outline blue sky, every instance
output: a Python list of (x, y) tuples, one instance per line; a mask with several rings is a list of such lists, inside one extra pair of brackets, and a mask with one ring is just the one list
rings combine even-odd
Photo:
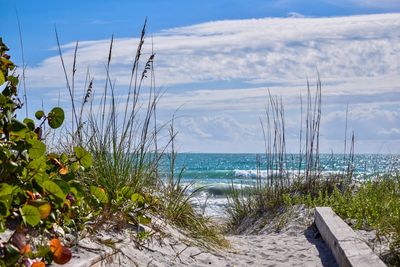
[(19, 48), (18, 26), (15, 13), (18, 12), (22, 26), (24, 43), (30, 44), (25, 47), (29, 64), (36, 64), (46, 56), (50, 55), (49, 48), (55, 45), (54, 30), (56, 24), (62, 37), (62, 41), (66, 43), (78, 40), (95, 40), (109, 38), (111, 34), (121, 37), (126, 37), (138, 35), (145, 16), (149, 18), (148, 32), (159, 32), (160, 30), (218, 20), (275, 17), (286, 17), (292, 13), (297, 13), (307, 16), (315, 17), (328, 16), (343, 16), (359, 14), (372, 14), (390, 12), (400, 12), (400, 2), (396, 0), (318, 0), (212, 0), (192, 0), (188, 1), (176, 0), (155, 0), (143, 1), (121, 0), (116, 1), (104, 0), (41, 1), (19, 0), (12, 1), (0, 0), (1, 6), (0, 14), (3, 19), (0, 30), (10, 47)]
[(317, 68), (323, 81), (324, 102), (321, 134), (324, 152), (339, 152), (343, 150), (345, 106), (349, 104), (349, 131), (356, 131), (356, 152), (381, 153), (400, 153), (400, 2), (396, 0), (327, 0), (229, 1), (225, 0), (195, 1), (39, 1), (0, 1), (2, 22), (0, 32), (3, 39), (12, 49), (11, 54), (15, 62), (22, 66), (16, 12), (20, 19), (27, 71), (28, 96), (37, 107), (41, 101), (57, 103), (58, 97), (65, 89), (55, 45), (54, 24), (58, 29), (67, 63), (71, 60), (73, 41), (80, 40), (79, 68), (82, 82), (88, 65), (96, 78), (100, 76), (106, 56), (109, 39), (112, 34), (117, 38), (115, 47), (117, 64), (112, 68), (114, 76), (123, 91), (127, 78), (123, 68), (129, 69), (130, 57), (135, 48), (144, 18), (148, 16), (148, 34), (153, 36), (156, 59), (157, 84), (167, 91), (160, 104), (161, 120), (166, 120), (180, 106), (176, 125), (180, 134), (178, 140), (180, 151), (221, 152), (263, 152), (263, 143), (259, 122), (268, 101), (267, 90), (283, 98), (286, 106), (289, 150), (295, 150), (299, 124), (299, 95), (305, 92), (305, 79), (315, 80)]

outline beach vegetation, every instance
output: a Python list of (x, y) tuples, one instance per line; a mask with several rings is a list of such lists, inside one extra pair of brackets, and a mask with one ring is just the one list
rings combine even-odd
[[(186, 185), (182, 185), (174, 173), (166, 174), (160, 170), (161, 160), (170, 154), (172, 159), (177, 156), (175, 152), (169, 153), (173, 137), (160, 145), (158, 136), (168, 122), (162, 125), (156, 123), (156, 107), (161, 95), (154, 85), (153, 61), (156, 56), (153, 52), (142, 62), (146, 26), (145, 22), (132, 66), (127, 96), (121, 101), (110, 74), (112, 64), (113, 38), (111, 38), (103, 90), (98, 92), (94, 81), (88, 70), (82, 99), (78, 99), (75, 79), (77, 68), (76, 60), (79, 43), (76, 43), (72, 74), (67, 73), (57, 31), (56, 36), (61, 64), (65, 75), (68, 93), (71, 101), (70, 114), (60, 107), (55, 107), (47, 114), (44, 109), (36, 112), (33, 119), (26, 118), (22, 121), (17, 119), (17, 112), (24, 105), (18, 97), (18, 77), (15, 66), (7, 53), (8, 47), (0, 40), (0, 85), (2, 89), (0, 99), (0, 232), (11, 233), (0, 249), (0, 266), (28, 265), (43, 266), (51, 263), (66, 264), (72, 256), (72, 247), (77, 245), (80, 233), (94, 234), (101, 229), (119, 229), (133, 225), (137, 230), (136, 237), (139, 244), (153, 235), (148, 231), (139, 231), (141, 225), (148, 225), (152, 231), (160, 231), (159, 227), (153, 227), (153, 218), (159, 218), (178, 227), (206, 247), (219, 246), (225, 242), (221, 234), (212, 227), (209, 219), (196, 212), (191, 204), (192, 197)], [(147, 80), (148, 84), (145, 99), (141, 92)]]
[(181, 180), (184, 173), (184, 168), (180, 170), (176, 174), (175, 167), (175, 162), (178, 155), (174, 148), (174, 140), (176, 136), (176, 133), (172, 124), (169, 131), (171, 142), (171, 152), (167, 154), (169, 165), (168, 177), (162, 182), (162, 191), (161, 195), (163, 200), (163, 216), (181, 229), (185, 230), (189, 237), (193, 238), (198, 246), (209, 248), (218, 248), (227, 247), (229, 244), (222, 234), (223, 228), (216, 226), (212, 219), (195, 210), (193, 206), (192, 199), (205, 188), (201, 187), (194, 188), (194, 184), (192, 183), (183, 184)]
[[(228, 203), (229, 229), (233, 232), (240, 228), (241, 224), (250, 218), (267, 217), (271, 220), (296, 205), (303, 205), (310, 208), (318, 206), (330, 206), (340, 216), (348, 222), (356, 229), (375, 230), (377, 234), (376, 243), (384, 239), (389, 242), (390, 251), (389, 255), (380, 255), (388, 265), (398, 266), (400, 251), (399, 243), (400, 235), (400, 206), (399, 175), (395, 173), (378, 175), (361, 179), (355, 179), (353, 172), (355, 167), (353, 163), (355, 138), (353, 132), (348, 154), (343, 156), (347, 166), (342, 172), (325, 174), (319, 161), (320, 155), (319, 131), (321, 116), (321, 83), (318, 78), (316, 91), (312, 95), (309, 84), (307, 84), (307, 93), (304, 111), (301, 97), (301, 128), (299, 134), (299, 148), (298, 171), (289, 173), (287, 162), (284, 109), (281, 99), (269, 95), (270, 100), (266, 112), (266, 123), (262, 123), (266, 148), (267, 174), (264, 178), (258, 175), (256, 184), (252, 187), (245, 190), (232, 186), (232, 193), (228, 195)], [(347, 145), (345, 139), (345, 152)]]
[[(106, 75), (104, 87), (97, 93), (93, 86), (93, 79), (87, 76), (87, 86), (79, 109), (75, 99), (71, 97), (71, 113), (72, 123), (69, 143), (78, 144), (86, 149), (92, 156), (94, 163), (89, 172), (82, 178), (84, 183), (90, 185), (90, 191), (100, 205), (102, 209), (93, 209), (94, 220), (90, 220), (86, 223), (96, 229), (107, 223), (111, 224), (120, 228), (127, 224), (137, 226), (144, 224), (151, 227), (153, 218), (157, 217), (162, 219), (184, 231), (196, 241), (205, 246), (220, 246), (225, 242), (220, 232), (212, 227), (209, 219), (195, 211), (192, 205), (192, 199), (198, 190), (191, 192), (190, 185), (183, 185), (180, 179), (182, 172), (178, 176), (175, 172), (175, 159), (177, 155), (174, 146), (175, 134), (173, 124), (173, 119), (160, 125), (157, 121), (157, 105), (160, 100), (161, 93), (155, 86), (153, 65), (155, 58), (155, 54), (152, 50), (150, 55), (143, 59), (146, 28), (146, 20), (141, 33), (131, 69), (130, 81), (126, 98), (118, 98), (118, 92), (110, 76), (112, 66), (114, 38), (111, 37), (106, 66)], [(63, 67), (68, 91), (70, 96), (75, 95), (74, 80), (74, 73), (68, 77), (65, 66)], [(79, 46), (77, 42), (73, 61), (74, 70), (76, 65), (75, 59)], [(168, 132), (162, 143), (159, 136), (162, 131)], [(92, 98), (95, 93), (100, 94), (98, 103)], [(149, 235), (138, 232), (138, 238), (142, 239)], [(169, 168), (163, 168), (162, 163), (169, 160)], [(61, 62), (64, 62), (60, 47), (59, 52)], [(146, 89), (146, 94), (141, 93)]]
[[(84, 193), (80, 178), (91, 166), (91, 156), (83, 147), (76, 146), (72, 153), (47, 153), (47, 149), (42, 132), (45, 122), (52, 129), (59, 128), (64, 122), (64, 112), (62, 108), (56, 107), (46, 114), (43, 110), (35, 113), (36, 121), (26, 117), (22, 122), (16, 118), (16, 112), (23, 107), (17, 95), (18, 77), (15, 73), (15, 66), (7, 53), (8, 47), (0, 40), (0, 82), (3, 88), (0, 97), (0, 224), (0, 232), (13, 231), (8, 241), (1, 246), (0, 266), (11, 266), (20, 264), (32, 258), (38, 258), (49, 263), (53, 261), (62, 264), (68, 262), (71, 257), (71, 253), (68, 247), (62, 245), (58, 238), (59, 234), (56, 230), (62, 228), (64, 232), (73, 232), (76, 224), (77, 212)], [(27, 236), (36, 237), (42, 235), (40, 242), (30, 241)], [(55, 236), (51, 241), (46, 236)], [(59, 244), (55, 248), (54, 243)]]

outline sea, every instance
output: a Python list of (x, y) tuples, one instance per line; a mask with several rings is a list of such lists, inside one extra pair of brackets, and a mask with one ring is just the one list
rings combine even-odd
[[(224, 216), (228, 202), (226, 195), (232, 186), (237, 188), (250, 187), (254, 186), (257, 182), (257, 177), (262, 179), (267, 177), (275, 167), (268, 163), (268, 157), (264, 154), (240, 154), (206, 153), (179, 153), (176, 157), (174, 166), (175, 174), (175, 178), (180, 177), (182, 185), (190, 187), (189, 192), (197, 191), (193, 201), (194, 206), (201, 212), (210, 216)], [(355, 154), (352, 159), (349, 155), (337, 154), (319, 154), (319, 173), (326, 175), (336, 173), (345, 173), (351, 167), (354, 179), (362, 180), (369, 179), (373, 179), (380, 175), (389, 174), (400, 174), (400, 155), (388, 154)], [(285, 160), (284, 171), (291, 177), (301, 174), (305, 169), (304, 157), (297, 154), (285, 154)], [(167, 170), (168, 162), (164, 161), (164, 165)]]

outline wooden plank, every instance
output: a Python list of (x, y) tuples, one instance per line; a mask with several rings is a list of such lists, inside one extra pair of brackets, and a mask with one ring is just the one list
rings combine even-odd
[(340, 217), (336, 215), (330, 207), (317, 207), (315, 210), (314, 221), (322, 237), (332, 252), (339, 266), (348, 267), (360, 267), (371, 266), (382, 267), (386, 266), (373, 251), (369, 248), (367, 244), (358, 238), (356, 234)]

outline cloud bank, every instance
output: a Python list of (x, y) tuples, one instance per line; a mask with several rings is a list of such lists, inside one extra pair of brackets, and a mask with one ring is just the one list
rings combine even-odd
[[(287, 109), (288, 122), (292, 122), (293, 131), (287, 134), (296, 138), (299, 114), (299, 94), (305, 94), (307, 77), (312, 83), (319, 72), (322, 81), (324, 98), (322, 133), (329, 146), (337, 146), (342, 143), (344, 127), (344, 111), (349, 103), (349, 124), (362, 144), (370, 143), (359, 148), (358, 152), (377, 152), (382, 145), (388, 143), (400, 152), (400, 14), (381, 14), (360, 16), (325, 18), (305, 18), (299, 17), (217, 21), (166, 30), (152, 35), (152, 39), (146, 38), (144, 56), (149, 55), (153, 44), (156, 55), (155, 65), (157, 84), (168, 90), (160, 104), (161, 111), (167, 113), (183, 105), (181, 111), (184, 118), (181, 124), (182, 149), (186, 151), (241, 152), (262, 151), (263, 142), (258, 121), (267, 103), (268, 90), (274, 95), (282, 96)], [(78, 53), (77, 86), (82, 85), (88, 66), (97, 86), (102, 85), (110, 40), (80, 41)], [(30, 89), (39, 93), (64, 87), (59, 57), (53, 56), (27, 70)], [(111, 72), (111, 77), (122, 91), (128, 85), (130, 69), (138, 42), (138, 38), (116, 38), (114, 45)], [(74, 43), (63, 45), (64, 58), (68, 66), (72, 66)], [(323, 147), (327, 152), (336, 147)], [(388, 6), (395, 1), (384, 1)], [(367, 5), (375, 1), (362, 1)]]

